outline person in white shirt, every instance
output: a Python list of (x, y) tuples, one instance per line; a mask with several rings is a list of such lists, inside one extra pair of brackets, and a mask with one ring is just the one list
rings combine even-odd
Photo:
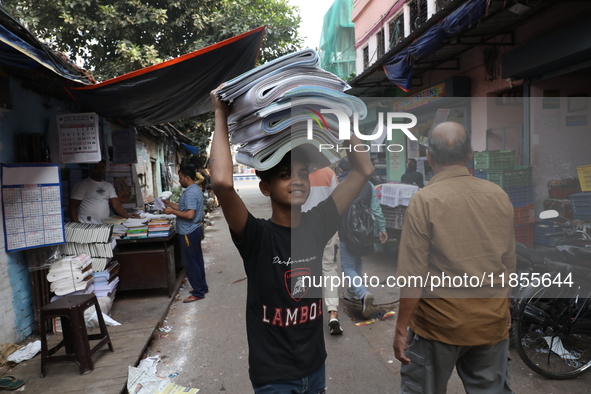
[(122, 217), (127, 218), (139, 216), (135, 214), (129, 214), (126, 212), (117, 196), (113, 185), (103, 180), (106, 170), (106, 164), (104, 160), (91, 167), (90, 177), (79, 182), (74, 188), (70, 197), (69, 210), (71, 221), (75, 222), (101, 224), (104, 220), (110, 216), (110, 204), (115, 212)]

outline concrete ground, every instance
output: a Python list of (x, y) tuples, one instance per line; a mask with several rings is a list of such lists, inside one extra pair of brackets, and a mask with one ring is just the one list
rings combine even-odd
[[(223, 391), (231, 393), (252, 393), (248, 376), (248, 353), (245, 328), (245, 311), (246, 281), (241, 259), (231, 241), (228, 229), (220, 208), (212, 216), (213, 225), (207, 228), (203, 246), (210, 292), (204, 300), (188, 304), (180, 302), (188, 293), (189, 285), (183, 286), (177, 299), (172, 305), (164, 325), (171, 328), (170, 333), (156, 331), (145, 353), (149, 356), (160, 355), (162, 361), (158, 366), (158, 375), (165, 377), (171, 375), (174, 382), (182, 386), (197, 388), (203, 393), (215, 393)], [(379, 320), (367, 325), (356, 326), (355, 322), (363, 322), (355, 305), (342, 300), (339, 310), (341, 323), (345, 331), (342, 336), (332, 336), (325, 332), (327, 354), (327, 382), (330, 393), (397, 393), (400, 384), (399, 363), (394, 357), (391, 345), (395, 326), (395, 317)], [(580, 393), (591, 392), (591, 373), (574, 380), (562, 381), (552, 381), (535, 374), (523, 364), (513, 349), (511, 355), (512, 388), (517, 393)], [(259, 193), (256, 181), (241, 181), (236, 185), (249, 210), (257, 217), (270, 217), (270, 208), (268, 199)], [(377, 253), (364, 259), (364, 268), (368, 275), (376, 275), (382, 280), (395, 272), (395, 262), (391, 256), (383, 253)], [(371, 291), (375, 293), (378, 313), (396, 309), (396, 289), (379, 286)], [(448, 387), (448, 393), (464, 393), (460, 380), (454, 372)]]

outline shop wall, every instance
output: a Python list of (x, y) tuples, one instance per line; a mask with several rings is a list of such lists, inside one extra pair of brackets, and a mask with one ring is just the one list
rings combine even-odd
[(484, 57), (482, 48), (477, 47), (466, 52), (460, 59), (461, 70), (431, 71), (424, 73), (422, 77), (422, 85), (414, 88), (409, 95), (414, 94), (437, 84), (453, 76), (465, 76), (470, 78), (471, 84), (471, 126), (472, 146), (475, 151), (486, 151), (486, 130), (511, 125), (520, 120), (521, 115), (513, 108), (509, 117), (498, 114), (501, 110), (492, 104), (491, 94), (508, 89), (512, 86), (510, 82), (500, 78), (500, 68), (494, 76), (487, 73), (484, 63)]
[[(536, 212), (540, 212), (543, 208), (543, 201), (548, 198), (547, 183), (549, 179), (577, 176), (577, 166), (591, 164), (591, 104), (587, 98), (587, 109), (573, 110), (572, 104), (569, 112), (569, 95), (586, 94), (591, 97), (591, 76), (585, 76), (581, 75), (554, 79), (537, 83), (531, 86), (531, 141), (532, 161), (535, 192), (535, 202)], [(554, 99), (543, 95), (558, 93), (561, 97)]]
[(354, 22), (356, 57), (356, 73), (359, 74), (363, 72), (363, 47), (369, 45), (369, 66), (377, 60), (377, 42), (375, 32), (368, 36), (368, 33), (377, 25), (382, 26), (385, 21), (383, 19), (388, 13), (394, 4), (405, 2), (403, 0), (362, 0), (354, 2), (354, 8), (352, 14), (352, 21)]
[[(1, 234), (0, 241), (0, 300), (0, 343), (15, 343), (21, 341), (33, 332), (34, 328), (33, 303), (30, 278), (24, 252), (5, 253), (3, 225), (0, 229)], [(0, 163), (15, 163), (17, 159), (16, 135), (20, 132), (25, 133), (40, 133), (45, 135), (47, 131), (49, 120), (54, 118), (59, 110), (65, 109), (65, 105), (56, 100), (45, 98), (22, 88), (18, 82), (11, 79), (10, 86), (13, 105), (13, 110), (0, 113)]]
[(138, 143), (144, 146), (138, 152), (138, 163), (137, 168), (138, 178), (140, 181), (140, 189), (143, 197), (144, 203), (153, 201), (153, 200), (158, 189), (158, 180), (155, 178), (159, 178), (159, 151), (160, 151), (158, 139), (146, 136), (145, 134), (138, 136)]

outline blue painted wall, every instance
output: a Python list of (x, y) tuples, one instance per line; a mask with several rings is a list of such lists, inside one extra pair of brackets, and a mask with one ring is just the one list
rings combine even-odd
[[(37, 94), (22, 88), (20, 82), (11, 78), (10, 83), (13, 110), (2, 112), (0, 116), (0, 163), (15, 163), (17, 158), (17, 133), (39, 133), (43, 135), (47, 134), (49, 121), (61, 112), (68, 112), (65, 104), (57, 100), (43, 97)], [(0, 273), (6, 266), (7, 283), (0, 283), (0, 286), (10, 286), (12, 297), (6, 300), (0, 304), (0, 326), (0, 343), (13, 342), (18, 342), (24, 339), (35, 330), (31, 282), (24, 252), (16, 252), (6, 253), (1, 249), (0, 254)]]

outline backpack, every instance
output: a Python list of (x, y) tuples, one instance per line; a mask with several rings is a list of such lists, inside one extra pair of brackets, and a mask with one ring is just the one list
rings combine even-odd
[(348, 250), (352, 253), (361, 256), (367, 255), (373, 253), (374, 249), (375, 233), (375, 221), (371, 207), (372, 197), (372, 193), (371, 184), (368, 182), (364, 187), (348, 209), (343, 213), (341, 227), (339, 234), (340, 240), (346, 244)]

